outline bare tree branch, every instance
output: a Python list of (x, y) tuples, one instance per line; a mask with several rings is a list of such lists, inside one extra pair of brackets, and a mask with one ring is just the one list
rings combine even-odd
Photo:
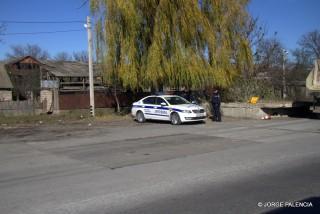
[(263, 40), (266, 34), (267, 30), (265, 26), (260, 24), (259, 23), (259, 19), (257, 18), (249, 17), (246, 24), (246, 36), (250, 44), (251, 48), (255, 48), (258, 44), (260, 42)]
[(48, 52), (37, 45), (28, 44), (26, 45), (13, 45), (9, 48), (11, 48), (11, 52), (6, 53), (6, 57), (10, 59), (11, 58), (15, 58), (27, 56), (31, 56), (37, 59), (44, 60), (49, 58), (49, 54)]
[(65, 52), (60, 52), (56, 54), (54, 58), (54, 60), (59, 61), (72, 61), (72, 57), (69, 53)]
[(310, 32), (302, 36), (298, 43), (302, 49), (308, 53), (314, 58), (320, 58), (320, 32), (319, 30), (315, 30), (315, 31)]
[(87, 51), (80, 51), (78, 52), (74, 52), (73, 55), (73, 59), (76, 61), (87, 63), (88, 61), (88, 55)]

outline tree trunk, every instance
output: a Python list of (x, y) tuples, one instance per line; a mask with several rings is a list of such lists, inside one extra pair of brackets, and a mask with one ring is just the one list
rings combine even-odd
[(114, 91), (114, 96), (116, 103), (116, 112), (119, 113), (120, 113), (120, 107), (119, 100), (117, 94), (117, 89), (115, 84)]

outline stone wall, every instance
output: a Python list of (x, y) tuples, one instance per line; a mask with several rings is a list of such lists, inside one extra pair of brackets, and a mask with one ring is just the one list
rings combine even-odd
[(260, 106), (246, 103), (222, 103), (221, 106), (222, 115), (225, 116), (240, 118), (246, 118), (259, 119), (262, 117), (267, 115), (262, 109)]
[(50, 90), (41, 90), (40, 93), (40, 102), (43, 103), (44, 110), (47, 112), (48, 112), (52, 111), (53, 103), (53, 92)]
[(41, 106), (39, 103), (31, 101), (32, 100), (29, 100), (25, 101), (10, 101), (0, 102), (0, 115), (3, 116), (14, 116), (27, 115), (31, 115), (40, 114), (42, 111)]
[(12, 91), (10, 90), (0, 90), (0, 102), (5, 101), (12, 101)]

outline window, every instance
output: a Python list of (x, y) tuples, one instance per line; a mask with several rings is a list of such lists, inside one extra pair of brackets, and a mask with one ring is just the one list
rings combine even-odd
[(71, 78), (69, 77), (63, 77), (62, 80), (64, 82), (71, 82)]
[(79, 82), (80, 81), (80, 77), (71, 77), (71, 82)]
[(156, 105), (161, 105), (161, 103), (165, 103), (167, 105), (166, 101), (162, 98), (158, 97), (156, 99)]
[(165, 97), (165, 98), (168, 102), (170, 105), (179, 105), (186, 104), (190, 104), (190, 102), (183, 98), (178, 96), (173, 96), (171, 97)]
[(149, 97), (143, 100), (144, 105), (145, 104), (150, 104), (154, 105), (156, 100), (156, 97)]

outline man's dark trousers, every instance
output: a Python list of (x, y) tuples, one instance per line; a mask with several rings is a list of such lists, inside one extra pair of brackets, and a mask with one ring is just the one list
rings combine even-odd
[(214, 121), (219, 121), (220, 123), (221, 119), (220, 104), (216, 104), (214, 103), (212, 104), (213, 108), (213, 115)]

